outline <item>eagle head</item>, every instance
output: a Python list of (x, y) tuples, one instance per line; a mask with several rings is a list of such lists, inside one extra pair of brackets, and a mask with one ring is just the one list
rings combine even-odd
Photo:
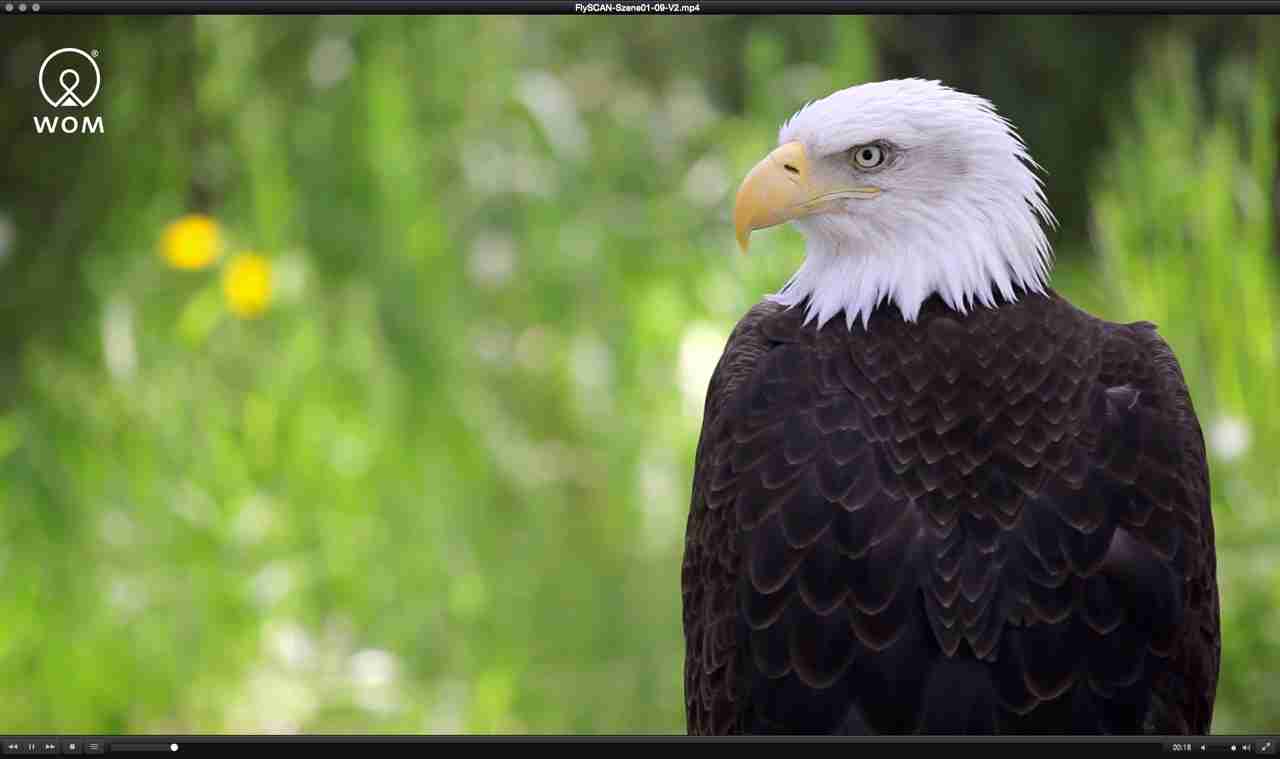
[(1043, 227), (1057, 223), (1046, 203), (1036, 165), (1014, 128), (987, 100), (932, 81), (905, 79), (869, 83), (843, 89), (799, 109), (780, 129), (778, 146), (749, 172), (738, 191), (733, 218), (739, 243), (745, 253), (752, 230), (790, 222), (806, 237), (805, 263), (771, 300), (790, 306), (802, 304), (820, 327), (842, 311), (849, 329), (860, 317), (865, 328), (872, 311), (885, 300), (896, 304), (906, 320), (915, 321), (924, 302), (935, 293), (961, 314), (980, 304), (993, 307), (999, 297), (1014, 301), (1019, 291), (1044, 292), (1053, 255)]

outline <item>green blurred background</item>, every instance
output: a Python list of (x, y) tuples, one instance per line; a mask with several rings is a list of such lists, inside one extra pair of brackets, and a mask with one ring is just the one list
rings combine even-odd
[[(1212, 451), (1225, 652), (1215, 732), (1280, 732), (1280, 474), (1269, 453), (1278, 444), (1276, 186), (1280, 28), (1274, 18), (1189, 16), (561, 17), (5, 17), (0, 29), (0, 679), (0, 730), (8, 732), (389, 732), (678, 733), (684, 731), (678, 577), (691, 467), (706, 381), (735, 320), (800, 264), (802, 241), (791, 229), (758, 235), (750, 257), (736, 255), (727, 214), (738, 179), (773, 144), (779, 124), (801, 104), (858, 81), (904, 74), (936, 78), (988, 96), (1020, 127), (1046, 174), (1058, 216), (1056, 287), (1102, 317), (1155, 320), (1181, 356)], [(50, 112), (34, 86), (40, 60), (62, 45), (99, 49), (105, 135), (35, 135), (31, 116)], [(219, 256), (204, 268), (174, 268), (166, 256), (166, 229), (188, 214), (208, 215), (220, 235)], [(270, 298), (262, 312), (233, 311), (225, 288), (248, 250), (270, 265)]]

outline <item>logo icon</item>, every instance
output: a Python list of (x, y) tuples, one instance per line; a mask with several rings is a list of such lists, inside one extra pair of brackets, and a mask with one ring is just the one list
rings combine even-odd
[[(42, 96), (49, 105), (56, 108), (83, 108), (88, 106), (97, 96), (101, 83), (101, 72), (93, 56), (78, 48), (66, 47), (54, 51), (45, 58), (40, 68), (37, 81)], [(60, 90), (54, 89), (55, 95), (51, 95), (50, 89), (46, 87), (46, 73), (50, 63), (56, 61), (54, 68), (62, 67), (55, 79)], [(91, 87), (89, 81), (90, 77), (92, 81)], [(82, 71), (86, 74), (82, 78)]]

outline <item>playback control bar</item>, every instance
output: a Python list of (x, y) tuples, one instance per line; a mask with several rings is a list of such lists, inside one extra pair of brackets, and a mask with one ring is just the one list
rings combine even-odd
[(61, 755), (66, 756), (89, 755), (100, 755), (108, 753), (177, 753), (181, 746), (172, 739), (155, 737), (145, 738), (26, 738), (6, 738), (0, 746), (3, 755)]
[(1249, 756), (1276, 756), (1280, 741), (1273, 738), (1206, 738), (1204, 739), (1187, 739), (1168, 741), (1165, 745), (1165, 753), (1208, 754), (1229, 754)]
[(22, 736), (0, 737), (0, 759), (9, 756), (71, 756), (167, 754), (179, 757), (226, 756), (230, 753), (261, 748), (277, 753), (297, 750), (310, 758), (320, 746), (344, 749), (363, 747), (382, 751), (403, 749), (420, 753), (432, 743), (610, 743), (739, 742), (852, 743), (858, 752), (883, 750), (887, 755), (907, 749), (946, 750), (954, 754), (964, 749), (976, 749), (988, 759), (999, 756), (1042, 759), (1060, 756), (1080, 759), (1082, 754), (1112, 753), (1130, 759), (1159, 754), (1224, 755), (1279, 759), (1280, 736), (1221, 736), (1180, 738), (1156, 736), (1058, 736), (986, 737), (931, 736), (901, 737), (793, 737), (771, 736), (690, 739), (682, 735), (525, 736), (407, 735), (246, 735)]
[(3, 741), (2, 749), (4, 755), (91, 755), (106, 754), (106, 739), (100, 738), (83, 739), (77, 738), (47, 738), (43, 739), (27, 738), (16, 739), (8, 738)]

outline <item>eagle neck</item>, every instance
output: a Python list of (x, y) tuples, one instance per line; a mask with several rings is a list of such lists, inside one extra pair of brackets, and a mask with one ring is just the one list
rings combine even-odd
[(1051, 249), (1029, 206), (1023, 214), (989, 214), (990, 209), (976, 205), (969, 214), (948, 214), (957, 218), (1004, 219), (985, 226), (969, 222), (949, 224), (936, 217), (915, 227), (899, 223), (854, 222), (844, 215), (813, 216), (797, 225), (806, 238), (805, 260), (784, 287), (769, 300), (788, 307), (804, 304), (807, 323), (811, 321), (821, 327), (841, 313), (848, 328), (861, 321), (865, 327), (871, 314), (883, 304), (895, 305), (908, 323), (917, 320), (922, 304), (935, 295), (961, 316), (979, 307), (1017, 299), (1022, 292), (1044, 293), (1048, 285)]

